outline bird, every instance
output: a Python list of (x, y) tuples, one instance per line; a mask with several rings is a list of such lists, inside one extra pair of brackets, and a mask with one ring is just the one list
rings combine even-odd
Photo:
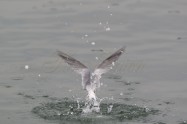
[[(99, 88), (101, 85), (100, 78), (101, 80), (102, 75), (112, 69), (112, 68), (115, 64), (115, 63), (119, 58), (125, 51), (125, 46), (123, 46), (123, 47), (119, 49), (111, 55), (104, 60), (97, 66), (93, 72), (90, 71), (90, 69), (78, 60), (61, 51), (57, 50), (57, 52), (58, 56), (62, 58), (65, 62), (66, 63), (76, 72), (81, 75), (82, 79), (82, 85), (83, 89), (87, 91), (88, 95), (87, 96), (89, 101), (96, 101), (97, 98), (95, 93), (97, 88)], [(95, 103), (96, 105), (96, 102), (94, 102), (93, 107)]]

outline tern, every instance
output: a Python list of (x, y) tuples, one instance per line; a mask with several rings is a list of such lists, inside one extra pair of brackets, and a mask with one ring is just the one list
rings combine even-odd
[(102, 74), (106, 73), (107, 72), (112, 69), (112, 68), (115, 64), (115, 63), (124, 52), (125, 51), (125, 47), (122, 47), (122, 48), (118, 50), (111, 55), (103, 61), (95, 68), (94, 72), (91, 73), (90, 69), (86, 66), (76, 59), (72, 57), (61, 51), (57, 51), (58, 56), (60, 56), (67, 64), (71, 66), (73, 70), (81, 75), (82, 79), (82, 85), (83, 89), (87, 91), (88, 93), (88, 100), (91, 101), (96, 101), (97, 98), (95, 92), (96, 92), (96, 88), (99, 88), (101, 84), (100, 81)]

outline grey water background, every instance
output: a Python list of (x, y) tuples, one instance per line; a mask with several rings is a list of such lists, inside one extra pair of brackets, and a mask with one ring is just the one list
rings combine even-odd
[[(71, 97), (84, 99), (87, 93), (81, 89), (81, 81), (80, 76), (75, 73), (65, 64), (58, 57), (54, 51), (61, 50), (76, 58), (93, 69), (98, 64), (105, 58), (124, 45), (126, 46), (126, 52), (120, 59), (113, 70), (103, 76), (102, 80), (103, 86), (98, 90), (97, 97), (113, 97), (115, 101), (123, 103), (153, 108), (161, 110), (161, 114), (149, 117), (144, 121), (136, 122), (115, 122), (118, 123), (138, 124), (145, 123), (165, 123), (169, 124), (184, 123), (187, 119), (187, 58), (187, 24), (187, 0), (96, 0), (92, 1), (86, 0), (13, 0), (0, 0), (0, 123), (7, 124), (18, 124), (23, 123), (32, 124), (41, 123), (39, 124), (54, 123), (46, 121), (35, 116), (30, 112), (32, 108), (51, 98), (56, 98)], [(30, 69), (24, 69), (27, 64)]]

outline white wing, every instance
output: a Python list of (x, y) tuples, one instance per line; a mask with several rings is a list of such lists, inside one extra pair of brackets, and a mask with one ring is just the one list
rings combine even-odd
[(83, 64), (79, 61), (68, 55), (60, 51), (57, 51), (58, 55), (59, 56), (68, 64), (72, 67), (74, 71), (80, 74), (81, 74), (82, 79), (82, 83), (83, 89), (85, 89), (87, 84), (88, 86), (90, 83), (90, 72), (88, 68)]
[(122, 54), (123, 52), (124, 54), (125, 48), (126, 47), (122, 47), (122, 48), (118, 50), (103, 61), (95, 70), (93, 74), (94, 78), (95, 76), (94, 83), (96, 83), (99, 88), (100, 86), (100, 81), (101, 75), (107, 72), (111, 69), (112, 69), (112, 68), (115, 64), (115, 63), (119, 58)]

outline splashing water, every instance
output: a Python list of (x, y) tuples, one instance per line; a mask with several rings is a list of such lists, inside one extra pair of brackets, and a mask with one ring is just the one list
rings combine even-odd
[(100, 112), (100, 101), (97, 97), (95, 93), (97, 88), (99, 88), (101, 85), (100, 81), (102, 74), (103, 74), (109, 71), (115, 64), (115, 63), (119, 58), (125, 50), (125, 47), (122, 47), (122, 48), (118, 50), (107, 58), (100, 64), (98, 66), (94, 71), (95, 72), (91, 73), (87, 66), (86, 66), (79, 61), (68, 55), (60, 51), (57, 51), (59, 56), (68, 64), (72, 67), (74, 71), (80, 74), (81, 74), (82, 79), (82, 83), (83, 89), (85, 89), (86, 90), (88, 94), (86, 100), (86, 106), (83, 110), (83, 113), (89, 113), (96, 112)]
[(112, 111), (113, 105), (112, 104), (108, 106), (107, 111), (108, 109), (107, 113), (110, 113)]
[(159, 111), (153, 110), (146, 107), (146, 108), (139, 107), (135, 105), (130, 105), (115, 103), (109, 104), (101, 102), (107, 99), (108, 100), (113, 100), (113, 98), (114, 97), (110, 98), (105, 97), (101, 99), (96, 96), (96, 89), (100, 87), (101, 84), (100, 81), (102, 74), (108, 72), (115, 64), (115, 63), (124, 51), (124, 47), (114, 53), (106, 59), (98, 66), (97, 67), (93, 73), (91, 73), (89, 69), (83, 64), (77, 60), (62, 52), (58, 51), (58, 55), (67, 63), (78, 73), (81, 74), (82, 79), (82, 83), (83, 89), (87, 91), (87, 95), (86, 100), (85, 102), (81, 101), (80, 102), (80, 97), (75, 100), (70, 100), (67, 98), (63, 100), (59, 100), (55, 102), (45, 103), (32, 109), (32, 112), (36, 114), (40, 117), (49, 120), (69, 120), (67, 121), (74, 120), (79, 120), (80, 122), (84, 121), (93, 123), (91, 122), (102, 120), (106, 121), (107, 120), (121, 120), (119, 121), (126, 120), (131, 120), (135, 118), (148, 116), (150, 114), (155, 114)]
[[(63, 123), (65, 119), (67, 121), (73, 121), (88, 122), (107, 121), (116, 120), (122, 121), (135, 119), (141, 117), (145, 117), (151, 114), (153, 115), (158, 113), (160, 111), (149, 108), (149, 112), (143, 107), (139, 107), (135, 105), (129, 105), (117, 103), (107, 104), (100, 101), (108, 99), (109, 100), (111, 99), (109, 98), (97, 99), (99, 100), (99, 107), (95, 106), (95, 107), (90, 105), (94, 105), (94, 103), (90, 103), (77, 100), (72, 100), (68, 98), (63, 98), (65, 99), (58, 100), (54, 102), (54, 99), (53, 102), (43, 103), (39, 106), (33, 107), (32, 112), (40, 117), (45, 119), (48, 120), (62, 120)], [(98, 104), (95, 103), (95, 105), (98, 105)]]

